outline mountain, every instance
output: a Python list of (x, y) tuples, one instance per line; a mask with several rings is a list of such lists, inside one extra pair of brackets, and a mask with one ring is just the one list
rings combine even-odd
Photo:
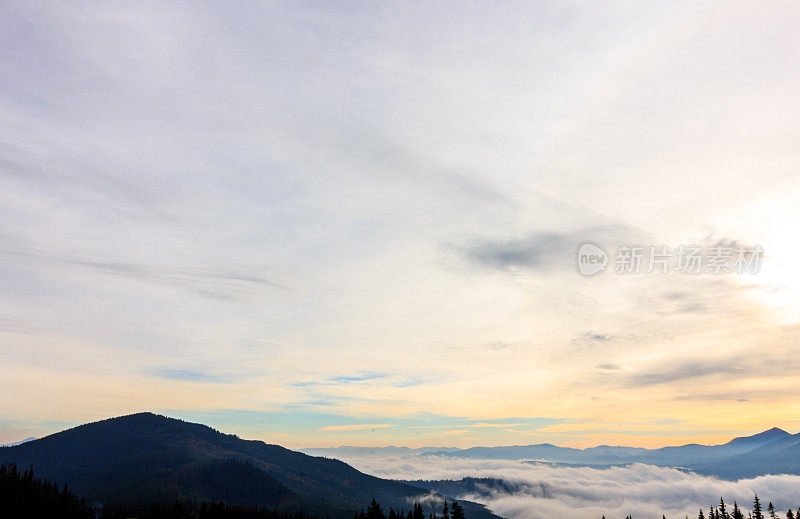
[(698, 465), (692, 468), (699, 473), (713, 475), (726, 479), (750, 478), (766, 474), (800, 474), (800, 433), (793, 435), (785, 435), (775, 434), (776, 439), (760, 445), (753, 449), (743, 453), (712, 462)]
[(666, 447), (649, 451), (629, 458), (630, 461), (661, 466), (692, 467), (710, 463), (748, 452), (773, 441), (788, 437), (789, 433), (781, 429), (774, 428), (752, 436), (736, 438), (722, 445), (709, 446), (694, 444), (672, 447)]
[(23, 444), (24, 443), (32, 441), (38, 439), (34, 437), (30, 437), (20, 441), (6, 444), (0, 445), (0, 447), (9, 447)]
[[(382, 479), (365, 474), (338, 460), (311, 456), (259, 441), (244, 440), (232, 435), (223, 434), (206, 426), (148, 413), (140, 413), (84, 425), (16, 446), (0, 448), (0, 462), (13, 462), (22, 467), (33, 467), (38, 476), (69, 485), (72, 491), (93, 501), (152, 500), (165, 502), (179, 499), (218, 500), (237, 505), (262, 505), (287, 510), (302, 510), (317, 515), (351, 519), (353, 511), (363, 508), (374, 498), (386, 508), (409, 509), (415, 500), (430, 492), (401, 482)], [(465, 511), (469, 519), (497, 519), (481, 505), (463, 502)]]
[(600, 456), (603, 455), (621, 459), (629, 458), (647, 451), (649, 449), (634, 447), (611, 446), (603, 445), (583, 449), (583, 452), (590, 453)]
[(732, 440), (725, 445), (740, 446), (750, 448), (755, 448), (773, 441), (787, 438), (793, 436), (786, 431), (776, 427), (751, 436), (745, 437), (739, 437)]

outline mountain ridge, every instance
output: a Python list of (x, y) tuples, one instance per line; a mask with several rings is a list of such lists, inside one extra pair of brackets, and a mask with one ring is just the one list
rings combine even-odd
[[(12, 462), (24, 467), (32, 466), (39, 476), (64, 484), (80, 495), (102, 502), (131, 499), (166, 501), (178, 499), (217, 500), (234, 504), (268, 506), (290, 511), (302, 510), (311, 514), (349, 519), (354, 511), (366, 507), (373, 497), (385, 507), (410, 509), (414, 501), (430, 494), (427, 490), (365, 474), (339, 460), (311, 456), (257, 440), (247, 440), (217, 431), (207, 426), (149, 413), (137, 413), (82, 425), (16, 446), (0, 448), (0, 462)], [(462, 502), (469, 518), (497, 519), (480, 504)], [(246, 487), (248, 492), (240, 492), (237, 487)]]
[(657, 448), (634, 447), (622, 445), (610, 445), (604, 444), (580, 449), (571, 447), (563, 447), (550, 443), (502, 445), (482, 446), (474, 446), (465, 448), (451, 447), (433, 447), (429, 446), (417, 447), (409, 447), (401, 445), (367, 446), (344, 445), (333, 447), (305, 447), (299, 450), (304, 451), (324, 451), (358, 449), (385, 450), (425, 451), (435, 455), (441, 452), (455, 452), (481, 448), (486, 449), (540, 447), (544, 446), (587, 451), (602, 449), (619, 449), (652, 450), (690, 446), (709, 446), (724, 445), (752, 439), (760, 439), (768, 435), (792, 436), (792, 434), (778, 427), (771, 428), (749, 436), (736, 437), (723, 444), (708, 445), (697, 443), (691, 443), (674, 446), (657, 447)]

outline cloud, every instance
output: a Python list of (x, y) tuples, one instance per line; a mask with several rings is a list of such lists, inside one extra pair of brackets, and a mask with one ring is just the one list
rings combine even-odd
[(101, 261), (51, 253), (39, 250), (28, 249), (0, 249), (0, 253), (15, 256), (20, 256), (34, 260), (53, 262), (92, 269), (102, 273), (129, 278), (165, 286), (189, 290), (197, 294), (214, 298), (229, 299), (245, 294), (261, 294), (266, 288), (289, 289), (284, 285), (267, 279), (253, 271), (238, 270), (229, 266), (221, 267), (169, 267), (140, 263)]
[(522, 423), (494, 423), (478, 422), (480, 423), (471, 424), (471, 427), (484, 428), (496, 428), (515, 427), (525, 425), (527, 424)]
[(387, 378), (390, 376), (387, 374), (369, 374), (357, 375), (339, 376), (330, 378), (329, 380), (334, 383), (354, 383), (378, 380), (382, 380)]
[(493, 341), (488, 343), (485, 347), (490, 350), (497, 351), (510, 351), (521, 350), (525, 348), (530, 346), (530, 343), (526, 341), (517, 341), (513, 342), (507, 341)]
[(613, 245), (638, 241), (647, 234), (642, 230), (619, 223), (610, 223), (603, 226), (583, 227), (571, 232), (553, 231), (533, 231), (525, 236), (503, 240), (489, 239), (476, 239), (455, 249), (470, 262), (482, 267), (494, 270), (513, 270), (517, 269), (534, 270), (556, 268), (560, 270), (573, 268), (576, 248), (583, 242), (587, 240)]
[(555, 233), (545, 232), (540, 232), (523, 239), (514, 240), (502, 242), (486, 241), (473, 244), (465, 248), (463, 252), (470, 259), (480, 265), (495, 269), (524, 268), (535, 268), (543, 266), (557, 257), (559, 252), (563, 252), (569, 249), (570, 244), (567, 236)]
[(738, 402), (748, 402), (751, 398), (744, 396), (740, 396), (736, 394), (716, 393), (710, 393), (694, 392), (689, 394), (675, 396), (675, 400), (684, 401), (713, 402), (711, 401), (725, 401), (730, 400)]
[(323, 431), (355, 431), (396, 427), (396, 424), (351, 424), (347, 425), (325, 426), (316, 430)]
[(197, 370), (187, 369), (165, 368), (157, 368), (159, 369), (148, 370), (147, 373), (154, 376), (174, 380), (190, 382), (206, 382), (219, 383), (232, 381), (232, 378)]
[(592, 346), (598, 343), (606, 343), (619, 338), (607, 333), (600, 333), (590, 330), (576, 333), (572, 341), (576, 345)]
[(633, 386), (644, 386), (667, 383), (710, 376), (743, 374), (747, 371), (740, 363), (742, 359), (729, 359), (727, 360), (699, 360), (683, 362), (655, 370), (633, 375), (628, 379), (628, 383)]
[(477, 483), (474, 489), (452, 497), (485, 503), (493, 512), (510, 519), (542, 519), (556, 517), (579, 519), (606, 517), (621, 517), (631, 514), (635, 517), (660, 517), (663, 513), (668, 517), (696, 517), (699, 508), (706, 510), (723, 496), (731, 505), (735, 499), (743, 508), (748, 508), (757, 492), (764, 502), (772, 501), (779, 510), (796, 506), (800, 475), (772, 475), (736, 481), (727, 481), (678, 470), (639, 464), (605, 469), (556, 467), (498, 460), (462, 460), (432, 455), (406, 455), (402, 456), (347, 456), (342, 459), (360, 470), (377, 476), (407, 480), (459, 480), (465, 477), (501, 479), (504, 485), (495, 484), (490, 480)]
[(292, 385), (299, 388), (310, 388), (341, 387), (354, 386), (358, 388), (363, 387), (376, 387), (383, 386), (399, 388), (404, 388), (416, 386), (424, 384), (433, 384), (437, 382), (434, 378), (426, 378), (410, 374), (402, 375), (383, 373), (365, 373), (356, 375), (344, 375), (329, 377), (323, 380), (317, 381), (305, 381), (293, 382)]

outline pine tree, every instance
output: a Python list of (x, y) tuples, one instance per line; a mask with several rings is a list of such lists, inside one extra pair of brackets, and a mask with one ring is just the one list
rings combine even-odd
[(788, 509), (786, 514), (786, 518), (789, 519), (795, 519), (795, 517), (791, 509)]
[(732, 514), (732, 519), (744, 519), (744, 516), (736, 501), (734, 501), (734, 508)]
[(720, 499), (719, 512), (721, 519), (730, 519), (730, 517), (728, 513), (727, 512), (725, 504), (723, 499), (721, 497)]
[(775, 509), (772, 502), (770, 501), (768, 505), (768, 512), (771, 519), (776, 519), (776, 514)]
[(764, 517), (762, 511), (762, 507), (759, 499), (756, 493), (754, 499), (753, 515), (753, 519), (764, 519)]
[(450, 519), (450, 513), (447, 501), (445, 498), (443, 509), (442, 512), (442, 519)]
[(704, 513), (702, 509), (700, 509), (699, 512), (698, 519), (705, 519)]
[(367, 507), (366, 519), (385, 519), (385, 516), (382, 511), (379, 505), (374, 498), (373, 498), (368, 508)]
[(463, 508), (456, 500), (451, 505), (451, 519), (465, 519)]

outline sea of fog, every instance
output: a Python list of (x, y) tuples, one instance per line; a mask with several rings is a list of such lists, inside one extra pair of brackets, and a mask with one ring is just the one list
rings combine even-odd
[(644, 518), (660, 519), (663, 513), (669, 518), (696, 518), (701, 506), (707, 517), (709, 505), (718, 503), (721, 496), (731, 505), (735, 499), (743, 508), (751, 509), (754, 493), (759, 493), (765, 508), (771, 500), (779, 510), (796, 509), (800, 503), (800, 475), (770, 475), (736, 481), (728, 481), (674, 469), (641, 464), (603, 469), (579, 467), (557, 467), (526, 463), (522, 461), (462, 459), (431, 455), (377, 456), (347, 455), (338, 457), (361, 471), (384, 478), (411, 480), (458, 480), (465, 477), (496, 478), (514, 483), (512, 492), (494, 488), (475, 493), (451, 497), (484, 503), (494, 513), (510, 519), (554, 519), (620, 518), (630, 515), (635, 519)]

